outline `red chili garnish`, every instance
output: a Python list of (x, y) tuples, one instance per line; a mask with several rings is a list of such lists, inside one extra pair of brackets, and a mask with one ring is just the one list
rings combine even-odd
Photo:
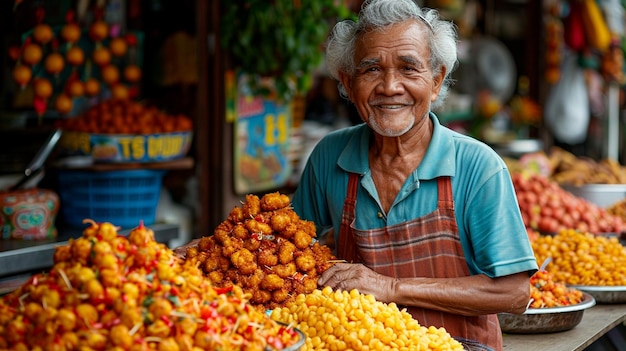
[(166, 315), (163, 315), (159, 318), (168, 326), (166, 327), (171, 328), (174, 324)]
[(233, 285), (228, 285), (230, 286), (222, 287), (218, 287), (214, 288), (217, 294), (223, 294), (231, 292), (233, 288)]

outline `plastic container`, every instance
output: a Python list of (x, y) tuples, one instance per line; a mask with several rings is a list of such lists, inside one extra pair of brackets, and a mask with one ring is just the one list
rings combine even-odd
[(85, 228), (84, 219), (89, 219), (99, 222), (108, 222), (123, 228), (133, 228), (139, 225), (142, 220), (145, 225), (154, 225), (161, 190), (164, 171), (158, 170), (131, 170), (99, 172), (67, 170), (69, 171), (59, 171), (58, 175), (60, 204), (60, 216), (68, 226), (76, 228)]
[(58, 213), (59, 207), (59, 196), (53, 191), (45, 189), (32, 188), (9, 191), (0, 191), (0, 230), (2, 234), (2, 239), (19, 239), (30, 240), (51, 239), (57, 237), (57, 230), (55, 226), (55, 219)]

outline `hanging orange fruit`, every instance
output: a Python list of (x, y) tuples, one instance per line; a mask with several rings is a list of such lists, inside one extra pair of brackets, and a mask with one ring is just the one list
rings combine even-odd
[(38, 78), (34, 81), (33, 85), (34, 93), (36, 97), (39, 97), (45, 99), (49, 98), (52, 95), (53, 91), (53, 87), (51, 83), (48, 79), (42, 78)]
[(109, 48), (111, 52), (114, 56), (119, 57), (123, 56), (127, 51), (127, 45), (126, 40), (120, 37), (117, 37), (112, 39), (111, 40), (109, 44)]
[(90, 78), (85, 81), (84, 85), (84, 89), (85, 95), (90, 96), (95, 96), (99, 94), (100, 90), (100, 83), (94, 78)]
[(81, 30), (79, 26), (75, 23), (68, 23), (62, 27), (61, 32), (61, 36), (66, 42), (71, 43), (76, 43), (80, 38), (81, 34)]
[(40, 62), (42, 58), (43, 54), (42, 49), (40, 45), (35, 43), (28, 43), (23, 47), (22, 56), (22, 61), (27, 64), (34, 65)]
[(108, 25), (105, 21), (99, 20), (98, 20), (93, 23), (92, 24), (89, 29), (89, 35), (92, 40), (96, 42), (99, 42), (107, 38), (108, 34)]
[(56, 97), (55, 102), (55, 109), (59, 112), (63, 114), (65, 114), (71, 111), (73, 106), (73, 102), (72, 98), (65, 94), (60, 94)]
[(13, 69), (13, 78), (19, 85), (22, 88), (26, 87), (26, 86), (30, 81), (32, 77), (32, 72), (31, 68), (25, 65), (18, 65)]
[(141, 79), (141, 75), (142, 73), (140, 68), (136, 65), (129, 65), (124, 68), (124, 77), (126, 81), (133, 83), (137, 82)]
[(76, 79), (71, 81), (70, 81), (67, 86), (67, 94), (72, 97), (79, 97), (83, 95), (85, 91), (84, 84), (80, 80)]
[(94, 62), (98, 65), (100, 66), (104, 66), (109, 64), (111, 60), (111, 54), (108, 48), (104, 47), (99, 47), (93, 51), (92, 57)]
[(126, 86), (122, 84), (117, 83), (113, 85), (111, 89), (113, 98), (118, 99), (124, 100), (128, 99), (129, 95), (129, 91), (127, 87)]
[(46, 71), (52, 74), (58, 74), (63, 70), (64, 66), (64, 61), (63, 56), (59, 53), (57, 52), (53, 52), (47, 56), (44, 63)]
[(66, 60), (70, 65), (74, 66), (78, 66), (84, 63), (84, 53), (83, 49), (78, 46), (72, 46), (66, 53)]
[(119, 80), (119, 71), (117, 67), (113, 65), (107, 65), (101, 68), (101, 70), (102, 80), (110, 85), (117, 83)]
[(33, 30), (33, 37), (38, 43), (43, 44), (47, 44), (53, 37), (53, 32), (51, 28), (48, 24), (43, 23), (39, 23)]

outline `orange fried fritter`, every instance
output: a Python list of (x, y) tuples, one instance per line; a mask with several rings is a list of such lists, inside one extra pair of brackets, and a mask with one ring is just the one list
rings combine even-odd
[[(56, 263), (64, 262), (69, 260), (72, 256), (70, 250), (70, 245), (65, 245), (63, 246), (57, 246), (55, 249), (53, 256), (53, 262)], [(69, 239), (72, 240), (74, 239)]]
[(266, 290), (267, 290), (271, 291), (283, 288), (285, 283), (284, 282), (283, 278), (282, 278), (276, 274), (271, 273), (273, 274), (267, 274), (261, 282), (260, 287)]
[(219, 256), (214, 254), (215, 253), (210, 253), (204, 260), (203, 270), (206, 272), (212, 272), (218, 270), (220, 267)]
[(311, 221), (301, 220), (298, 223), (300, 229), (307, 233), (312, 237), (316, 237), (317, 236), (315, 224)]
[(257, 268), (256, 260), (254, 255), (251, 252), (244, 248), (243, 248), (233, 253), (230, 259), (233, 265), (244, 275), (248, 274), (252, 274)]
[(245, 201), (242, 205), (242, 209), (243, 215), (244, 220), (252, 219), (261, 211), (260, 200), (258, 196), (254, 195), (246, 195)]
[(296, 266), (294, 262), (292, 262), (285, 264), (277, 265), (273, 268), (273, 272), (274, 272), (279, 276), (282, 278), (288, 278), (293, 276), (297, 271), (297, 270)]
[(247, 229), (243, 224), (239, 223), (234, 227), (232, 231), (232, 235), (237, 238), (244, 240), (249, 238), (250, 237), (250, 233)]
[(334, 264), (334, 262), (329, 262), (337, 258), (332, 254), (332, 250), (328, 246), (322, 245), (318, 243), (314, 243), (311, 247), (314, 257), (316, 262), (317, 274), (320, 275)]
[(259, 238), (250, 236), (248, 239), (246, 239), (243, 244), (245, 248), (252, 252), (256, 251), (260, 248), (261, 244), (261, 240)]
[(230, 237), (225, 239), (222, 243), (223, 247), (222, 248), (222, 255), (228, 257), (229, 257), (235, 252), (243, 248), (243, 241), (240, 239), (232, 237)]
[(280, 209), (289, 206), (290, 200), (288, 196), (284, 194), (277, 192), (269, 193), (264, 195), (261, 199), (260, 203), (262, 210), (267, 211), (271, 211)]
[(241, 282), (242, 286), (248, 290), (250, 290), (257, 289), (261, 282), (264, 278), (265, 277), (265, 273), (261, 270), (257, 269), (255, 272), (250, 275), (244, 276), (241, 277)]
[(197, 249), (200, 251), (210, 251), (213, 246), (215, 246), (215, 242), (216, 236), (210, 237), (205, 237), (207, 236), (200, 238), (197, 245)]
[(267, 303), (271, 300), (271, 296), (272, 297), (270, 292), (265, 290), (258, 289), (253, 291), (252, 290), (252, 295), (250, 301), (256, 304), (262, 304), (260, 305)]
[(263, 266), (272, 267), (277, 265), (278, 263), (278, 257), (273, 252), (266, 250), (262, 250), (258, 252), (257, 261), (258, 265)]
[(317, 287), (317, 277), (308, 276), (308, 275), (303, 278), (303, 289), (306, 294), (313, 292)]
[(272, 235), (273, 231), (271, 226), (270, 225), (266, 223), (260, 222), (254, 219), (251, 219), (245, 222), (247, 223), (245, 224), (246, 228), (250, 233), (257, 234), (265, 236), (266, 235)]
[(270, 220), (270, 222), (271, 226), (274, 231), (280, 232), (286, 229), (288, 225), (292, 223), (292, 217), (287, 211), (283, 210), (277, 210), (272, 216)]
[(307, 248), (297, 257), (295, 259), (296, 266), (299, 271), (303, 271), (307, 272), (310, 270), (315, 268), (316, 262), (315, 258), (311, 249)]
[(312, 238), (309, 234), (302, 230), (298, 230), (295, 234), (293, 240), (294, 245), (299, 249), (303, 250), (309, 247), (312, 243)]
[(278, 303), (282, 303), (290, 297), (290, 293), (288, 289), (284, 288), (279, 289), (275, 290), (272, 293), (272, 302)]
[(224, 277), (224, 273), (223, 272), (218, 270), (213, 270), (215, 271), (211, 271), (208, 275), (209, 280), (214, 284), (216, 285), (220, 285), (223, 281)]
[(278, 258), (280, 263), (282, 264), (286, 264), (292, 262), (294, 258), (294, 253), (297, 249), (295, 245), (291, 242), (286, 240), (283, 240), (280, 245), (278, 249)]
[(231, 223), (238, 223), (243, 221), (244, 219), (244, 215), (243, 211), (240, 207), (236, 206), (230, 211), (227, 221)]

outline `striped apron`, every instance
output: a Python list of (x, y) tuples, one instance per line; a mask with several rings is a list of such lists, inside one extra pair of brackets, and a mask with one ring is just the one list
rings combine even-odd
[[(398, 278), (422, 277), (443, 278), (461, 277), (470, 275), (464, 255), (455, 218), (454, 204), (450, 177), (438, 177), (438, 205), (435, 211), (425, 216), (404, 223), (373, 230), (358, 230), (353, 227), (355, 218), (356, 196), (359, 183), (359, 174), (350, 174), (346, 199), (344, 205), (337, 249), (338, 258), (353, 262), (360, 262), (381, 274)], [(466, 350), (502, 350), (502, 337), (497, 315), (465, 316), (414, 307), (407, 307), (407, 311), (423, 326), (444, 327), (448, 333), (463, 344)]]

